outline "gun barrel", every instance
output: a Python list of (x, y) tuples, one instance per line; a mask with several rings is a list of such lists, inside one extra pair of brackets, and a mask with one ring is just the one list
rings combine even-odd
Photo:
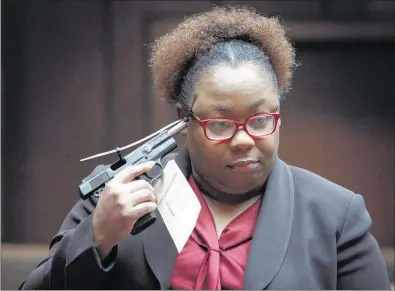
[(169, 128), (168, 132), (170, 136), (174, 136), (182, 130), (186, 128), (188, 124), (188, 123), (189, 122), (183, 121), (179, 123), (170, 129)]

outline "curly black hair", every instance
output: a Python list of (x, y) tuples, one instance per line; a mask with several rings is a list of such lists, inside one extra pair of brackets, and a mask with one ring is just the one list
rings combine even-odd
[(196, 78), (204, 69), (223, 61), (233, 66), (238, 63), (251, 61), (261, 63), (273, 73), (278, 89), (281, 98), (290, 88), (293, 71), (295, 64), (295, 52), (290, 40), (286, 37), (284, 28), (277, 18), (271, 18), (258, 14), (254, 8), (233, 6), (234, 7), (215, 7), (209, 11), (188, 17), (173, 30), (156, 40), (153, 46), (151, 57), (149, 61), (153, 74), (155, 91), (160, 98), (164, 98), (172, 103), (179, 102), (185, 102), (193, 89)]

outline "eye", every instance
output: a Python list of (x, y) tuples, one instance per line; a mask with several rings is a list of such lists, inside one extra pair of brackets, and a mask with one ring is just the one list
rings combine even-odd
[(262, 127), (266, 126), (272, 122), (272, 118), (273, 117), (265, 115), (267, 116), (258, 116), (254, 118), (249, 121), (249, 125), (254, 128)]
[(224, 121), (214, 121), (216, 122), (212, 122), (208, 125), (213, 129), (226, 129), (232, 126), (232, 124), (228, 122)]
[(255, 120), (256, 123), (262, 123), (267, 122), (267, 118), (263, 117), (257, 117)]

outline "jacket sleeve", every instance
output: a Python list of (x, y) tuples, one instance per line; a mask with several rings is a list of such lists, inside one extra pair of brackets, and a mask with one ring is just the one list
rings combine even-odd
[(385, 262), (378, 244), (375, 238), (369, 232), (372, 222), (369, 214), (366, 209), (364, 201), (361, 195), (358, 194), (353, 196), (337, 243), (338, 257), (338, 274), (337, 289), (348, 289), (346, 290), (357, 289), (373, 290), (375, 289), (386, 290), (390, 289), (390, 284), (387, 270)]
[[(99, 289), (103, 286), (107, 277), (115, 262), (117, 254), (117, 246), (113, 248), (107, 258), (102, 262), (99, 257), (98, 253), (93, 245), (92, 213), (96, 207), (97, 199), (93, 196), (85, 200), (81, 200), (74, 206), (65, 219), (58, 233), (52, 240), (47, 258), (40, 263), (35, 270), (32, 271), (24, 282), (20, 285), (19, 289)], [(98, 168), (95, 168), (94, 174)]]

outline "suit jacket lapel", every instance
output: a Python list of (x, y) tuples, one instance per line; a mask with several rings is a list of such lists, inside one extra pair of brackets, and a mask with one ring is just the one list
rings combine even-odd
[[(155, 223), (141, 233), (143, 236), (143, 244), (145, 256), (150, 267), (157, 278), (161, 286), (161, 289), (169, 289), (171, 277), (178, 252), (159, 212), (160, 211), (155, 210), (157, 219)], [(186, 147), (184, 145), (174, 159), (186, 178), (188, 178), (190, 171), (190, 166), (189, 155)], [(165, 158), (161, 162), (165, 164), (171, 159)]]
[(257, 290), (266, 288), (276, 275), (284, 259), (290, 236), (293, 216), (294, 202), (293, 182), (291, 173), (289, 167), (278, 158), (268, 178), (266, 189), (261, 206), (247, 262), (244, 280), (244, 289), (250, 290), (253, 289)]

